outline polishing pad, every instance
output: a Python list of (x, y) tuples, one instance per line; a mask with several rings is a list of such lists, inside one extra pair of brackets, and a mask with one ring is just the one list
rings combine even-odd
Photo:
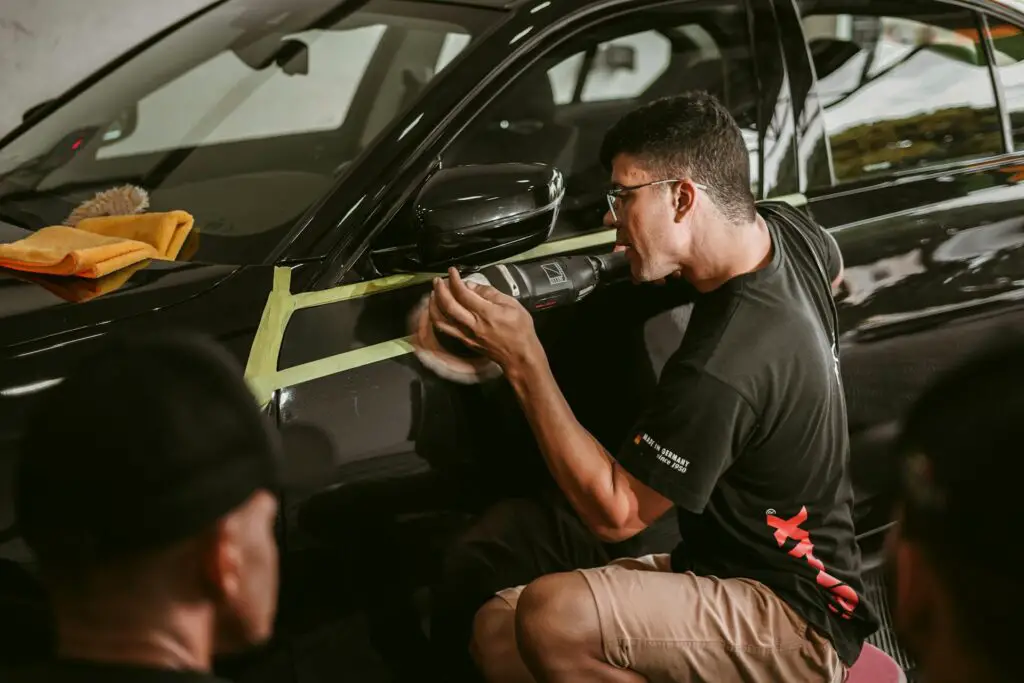
[(502, 373), (501, 367), (486, 357), (472, 351), (457, 341), (437, 331), (429, 319), (429, 306), (430, 294), (421, 300), (412, 313), (410, 321), (411, 342), (414, 354), (423, 365), (442, 378), (462, 384), (476, 384), (499, 377)]

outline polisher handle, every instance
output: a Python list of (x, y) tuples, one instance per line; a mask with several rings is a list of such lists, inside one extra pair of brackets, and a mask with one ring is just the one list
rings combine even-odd
[(472, 276), (486, 279), (487, 284), (520, 301), (524, 307), (533, 312), (544, 310), (577, 302), (592, 293), (599, 284), (621, 278), (624, 273), (628, 274), (628, 262), (622, 252), (594, 256), (588, 255), (560, 256), (517, 264), (501, 264), (485, 268)]

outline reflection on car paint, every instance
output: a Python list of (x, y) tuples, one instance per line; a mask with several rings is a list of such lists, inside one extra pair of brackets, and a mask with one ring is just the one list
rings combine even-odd
[(969, 267), (973, 269), (996, 257), (1000, 251), (1024, 247), (1024, 217), (1015, 218), (956, 232), (935, 249), (931, 257), (935, 262), (969, 262)]
[(866, 265), (849, 266), (844, 269), (843, 286), (848, 293), (843, 300), (844, 305), (856, 306), (864, 303), (878, 291), (895, 285), (909, 276), (926, 272), (922, 259), (922, 250), (916, 249), (907, 253), (882, 259)]

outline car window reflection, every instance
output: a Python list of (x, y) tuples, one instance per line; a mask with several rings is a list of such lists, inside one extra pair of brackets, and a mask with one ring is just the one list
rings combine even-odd
[(978, 40), (974, 15), (969, 11), (935, 5), (924, 16), (908, 12), (906, 16), (828, 13), (827, 7), (841, 8), (845, 3), (821, 2), (804, 19), (805, 31), (819, 81), (818, 91), (825, 114), (837, 181), (843, 183), (946, 162), (984, 157), (1002, 152), (1001, 130), (985, 54)]

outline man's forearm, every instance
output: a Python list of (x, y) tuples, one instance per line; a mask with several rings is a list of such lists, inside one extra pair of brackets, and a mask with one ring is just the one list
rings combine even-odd
[(621, 523), (624, 491), (620, 489), (628, 484), (614, 460), (601, 444), (578, 422), (555, 380), (544, 352), (539, 349), (530, 355), (529, 360), (506, 369), (506, 373), (538, 442), (549, 469), (559, 486), (583, 521), (596, 533), (614, 531)]

